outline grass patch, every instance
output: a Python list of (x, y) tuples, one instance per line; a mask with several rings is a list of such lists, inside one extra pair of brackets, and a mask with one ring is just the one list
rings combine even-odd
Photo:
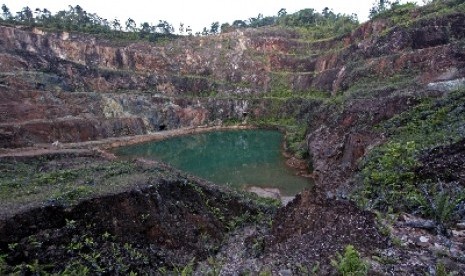
[(409, 28), (415, 25), (420, 27), (424, 21), (444, 17), (452, 14), (465, 12), (465, 3), (460, 0), (448, 0), (444, 1), (434, 1), (431, 3), (420, 7), (415, 4), (410, 2), (403, 4), (392, 5), (392, 8), (373, 17), (374, 20), (379, 19), (385, 19), (390, 21), (392, 26), (381, 33), (381, 37), (387, 35), (395, 28), (401, 27), (402, 28)]
[(308, 150), (305, 139), (308, 128), (306, 124), (298, 121), (294, 118), (290, 117), (283, 117), (279, 118), (273, 117), (268, 117), (264, 118), (256, 118), (251, 120), (250, 124), (260, 127), (266, 128), (273, 127), (280, 129), (285, 132), (285, 147), (287, 151), (298, 158), (303, 159), (308, 157)]
[(378, 90), (393, 90), (400, 90), (415, 85), (414, 72), (404, 71), (391, 76), (383, 77), (376, 75), (370, 76), (366, 76), (361, 78), (353, 85), (348, 88), (344, 93), (344, 98), (369, 98), (378, 96), (376, 92)]
[(12, 206), (21, 206), (25, 204), (40, 204), (57, 203), (66, 205), (73, 204), (82, 199), (87, 198), (94, 194), (101, 194), (119, 191), (124, 187), (135, 185), (139, 182), (161, 175), (161, 170), (155, 168), (147, 169), (136, 165), (129, 161), (106, 161), (98, 159), (93, 160), (74, 156), (64, 156), (57, 159), (37, 158), (21, 161), (10, 159), (0, 160), (0, 202), (3, 210), (14, 210)]

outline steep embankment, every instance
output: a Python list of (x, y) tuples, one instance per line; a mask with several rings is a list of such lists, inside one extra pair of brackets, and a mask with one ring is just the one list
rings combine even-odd
[[(250, 100), (252, 96), (323, 98), (345, 94), (357, 102), (347, 104), (346, 115), (325, 124), (332, 128), (340, 126), (342, 122), (349, 120), (347, 113), (368, 113), (379, 110), (379, 106), (371, 106), (371, 99), (387, 98), (397, 87), (392, 82), (403, 86), (415, 84), (436, 89), (448, 84), (434, 83), (455, 80), (457, 85), (463, 82), (463, 65), (465, 58), (462, 53), (463, 14), (453, 13), (442, 17), (416, 20), (409, 26), (394, 26), (386, 19), (368, 22), (349, 35), (325, 41), (309, 42), (297, 31), (277, 28), (239, 31), (218, 36), (182, 38), (160, 45), (137, 43), (120, 45), (85, 35), (62, 33), (56, 34), (28, 28), (1, 27), (0, 62), (2, 91), (1, 134), (3, 147), (22, 146), (39, 142), (52, 142), (57, 140), (65, 142), (82, 141), (125, 135), (136, 135), (158, 130), (218, 123), (224, 120), (242, 121), (247, 114), (257, 118), (270, 117), (269, 112), (262, 112), (266, 103)], [(390, 112), (381, 110), (373, 122), (392, 116)], [(409, 102), (405, 96), (401, 99), (392, 101), (392, 105)], [(316, 161), (324, 159), (315, 147), (313, 151)], [(275, 112), (281, 116), (293, 115), (292, 110)], [(73, 136), (60, 134), (60, 130), (82, 134)], [(321, 115), (321, 111), (301, 110), (303, 113)], [(419, 88), (411, 89), (406, 94), (412, 94)], [(379, 98), (368, 91), (378, 91)], [(322, 126), (322, 121), (310, 126)], [(360, 97), (370, 98), (365, 103)]]
[[(2, 101), (3, 108), (11, 108), (2, 112), (2, 123), (7, 125), (12, 118), (23, 121), (49, 119), (43, 111), (50, 108), (55, 109), (53, 119), (63, 119), (55, 125), (50, 122), (34, 122), (37, 127), (53, 131), (68, 125), (95, 133), (75, 139), (99, 139), (114, 131), (114, 136), (143, 133), (167, 127), (171, 128), (204, 124), (220, 119), (234, 118), (240, 120), (251, 104), (222, 102), (218, 100), (211, 105), (226, 105), (225, 114), (215, 114), (207, 102), (184, 98), (195, 96), (249, 97), (257, 94), (283, 97), (305, 95), (315, 91), (319, 95), (329, 94), (337, 95), (345, 91), (358, 91), (354, 84), (388, 80), (394, 78), (414, 79), (417, 84), (424, 85), (432, 82), (463, 78), (465, 73), (461, 70), (465, 58), (461, 53), (462, 24), (464, 19), (462, 14), (452, 14), (443, 17), (418, 20), (407, 27), (391, 26), (388, 20), (380, 20), (367, 23), (351, 34), (335, 39), (317, 42), (307, 42), (298, 31), (278, 29), (244, 30), (213, 37), (191, 38), (182, 38), (160, 45), (137, 43), (121, 45), (84, 35), (64, 33), (47, 33), (37, 29), (1, 27), (0, 59), (1, 83), (15, 94), (17, 90), (36, 90), (36, 92), (24, 92), (21, 97), (14, 96)], [(182, 96), (183, 100), (173, 100), (153, 95)], [(24, 125), (18, 132), (22, 135), (34, 126)], [(130, 91), (146, 91), (149, 95), (136, 95)], [(87, 114), (86, 123), (75, 119)], [(61, 139), (60, 135), (52, 135), (48, 141)], [(376, 83), (371, 87), (362, 87), (364, 92), (376, 87)], [(102, 130), (92, 130), (99, 127), (97, 121), (102, 121)], [(63, 93), (78, 91), (91, 94), (77, 94)], [(2, 125), (8, 134), (13, 131)], [(63, 91), (54, 95), (48, 91)], [(127, 131), (118, 130), (118, 124)], [(117, 97), (111, 93), (121, 91)]]

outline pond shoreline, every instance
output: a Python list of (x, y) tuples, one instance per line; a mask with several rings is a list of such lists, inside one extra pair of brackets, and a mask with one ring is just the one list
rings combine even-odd
[[(117, 158), (146, 158), (169, 163), (181, 170), (204, 177), (215, 183), (233, 185), (241, 185), (252, 186), (256, 190), (263, 190), (263, 196), (281, 199), (281, 195), (284, 197), (297, 194), (302, 190), (289, 192), (280, 176), (276, 178), (270, 178), (270, 174), (275, 174), (283, 168), (282, 176), (287, 175), (312, 182), (307, 170), (306, 160), (300, 160), (285, 151), (284, 135), (282, 129), (272, 128), (263, 128), (248, 126), (241, 127), (211, 128), (206, 129), (171, 132), (158, 139), (149, 141), (132, 141), (132, 144), (119, 147), (111, 147), (108, 151), (118, 156)], [(258, 154), (257, 161), (266, 163), (270, 161), (263, 161), (270, 155), (263, 153), (258, 153), (264, 149), (268, 152), (273, 149), (276, 162), (282, 164), (268, 172), (258, 172), (253, 173), (248, 169), (243, 170), (245, 164), (236, 168), (223, 159), (235, 156), (232, 160), (240, 160), (242, 156), (250, 158), (250, 153)], [(237, 139), (245, 133), (250, 133), (243, 137), (255, 137), (256, 133), (267, 133), (271, 131), (276, 135), (261, 134), (260, 138), (253, 138), (259, 145), (250, 140), (250, 146), (237, 148), (228, 146)], [(303, 180), (293, 181), (291, 187)], [(225, 167), (229, 168), (224, 173), (220, 173)], [(184, 145), (189, 145), (185, 152)], [(193, 141), (204, 141), (199, 144)], [(256, 167), (254, 162), (250, 168)], [(280, 191), (276, 194), (276, 186)], [(222, 141), (219, 146), (216, 141)], [(192, 153), (198, 157), (192, 158)], [(219, 137), (213, 139), (205, 137)], [(271, 188), (273, 192), (266, 191)], [(237, 137), (231, 139), (225, 137)], [(171, 140), (176, 137), (180, 139)], [(205, 165), (194, 165), (200, 163)], [(270, 186), (264, 185), (267, 182)], [(246, 191), (248, 188), (242, 187)]]
[[(257, 128), (252, 126), (212, 127), (199, 127), (183, 128), (163, 131), (140, 135), (115, 137), (97, 140), (94, 140), (82, 142), (62, 143), (58, 141), (53, 143), (37, 143), (30, 147), (4, 149), (0, 149), (0, 157), (31, 156), (52, 153), (81, 152), (93, 150), (105, 151), (120, 147), (153, 141), (157, 141), (179, 136), (215, 131), (239, 129), (252, 129)], [(108, 154), (112, 155), (109, 151)]]
[[(218, 131), (257, 129), (271, 129), (279, 131), (285, 134), (285, 130), (279, 127), (260, 127), (249, 125), (237, 125), (233, 126), (204, 126), (184, 128), (163, 131), (141, 135), (116, 137), (83, 142), (63, 143), (57, 142), (49, 144), (39, 143), (27, 148), (5, 149), (0, 149), (0, 158), (5, 157), (26, 157), (66, 153), (94, 154), (96, 153), (109, 160), (120, 159), (111, 150), (122, 147), (149, 142), (159, 141), (182, 136)], [(288, 152), (283, 142), (281, 151), (286, 160), (285, 165), (297, 171), (296, 175), (311, 179), (315, 179), (315, 173), (308, 173), (306, 160), (297, 158)]]

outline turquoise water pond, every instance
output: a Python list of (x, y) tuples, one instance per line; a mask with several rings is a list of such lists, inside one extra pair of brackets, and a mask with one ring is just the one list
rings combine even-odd
[(121, 156), (140, 157), (162, 161), (171, 165), (176, 168), (206, 179), (218, 184), (228, 185), (237, 189), (245, 190), (251, 187), (272, 188), (278, 188), (283, 196), (292, 196), (313, 184), (309, 179), (295, 175), (296, 171), (286, 166), (281, 146), (283, 141), (282, 133), (272, 130), (228, 130), (181, 136), (160, 141), (138, 144), (117, 149), (116, 154)]

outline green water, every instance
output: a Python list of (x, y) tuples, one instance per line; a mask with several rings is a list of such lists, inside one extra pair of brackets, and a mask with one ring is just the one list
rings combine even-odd
[(282, 155), (281, 148), (283, 136), (280, 132), (271, 130), (231, 130), (181, 136), (165, 140), (134, 145), (117, 149), (116, 154), (124, 156), (149, 158), (162, 161), (182, 170), (219, 184), (225, 184), (237, 189), (246, 189), (251, 186), (267, 188), (278, 188), (284, 196), (294, 195), (311, 185), (310, 180), (295, 175), (296, 171), (285, 166), (285, 159)]

